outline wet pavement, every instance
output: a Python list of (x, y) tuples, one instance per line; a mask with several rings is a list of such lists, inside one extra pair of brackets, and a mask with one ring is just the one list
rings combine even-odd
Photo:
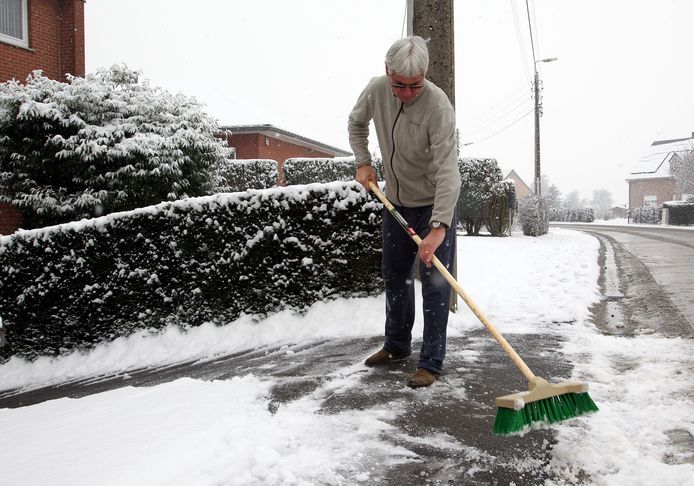
[[(204, 361), (181, 363), (158, 369), (143, 369), (115, 375), (97, 377), (31, 391), (0, 392), (0, 408), (25, 406), (60, 397), (79, 397), (124, 386), (151, 386), (185, 376), (207, 380), (224, 379), (249, 373), (270, 378), (277, 383), (271, 392), (268, 408), (272, 413), (293, 401), (309, 395), (319, 397), (321, 405), (317, 413), (334, 414), (347, 410), (364, 410), (381, 407), (400, 412), (382, 438), (417, 454), (417, 460), (400, 464), (385, 463), (385, 458), (371, 457), (370, 481), (375, 484), (419, 485), (434, 484), (509, 485), (542, 484), (556, 473), (549, 465), (556, 436), (552, 429), (535, 430), (522, 437), (498, 437), (490, 434), (496, 411), (494, 397), (526, 389), (527, 383), (493, 339), (481, 327), (463, 337), (449, 338), (445, 374), (430, 389), (412, 390), (404, 385), (417, 363), (416, 355), (387, 367), (370, 369), (360, 365), (364, 358), (381, 346), (381, 338), (326, 340), (279, 348), (263, 348)], [(640, 333), (661, 333), (666, 336), (691, 335), (692, 329), (686, 314), (668, 294), (669, 288), (653, 276), (647, 266), (611, 234), (595, 233), (601, 244), (599, 263), (602, 269), (600, 283), (605, 298), (592, 308), (595, 324), (604, 334), (623, 335), (625, 339)], [(561, 352), (561, 328), (556, 334), (511, 334), (506, 337), (535, 373), (553, 381), (569, 378), (573, 367)], [(691, 445), (692, 437), (686, 430), (679, 435), (673, 431), (673, 443), (681, 442), (683, 450)], [(356, 385), (347, 387), (337, 385), (347, 374)], [(558, 327), (574, 325), (570, 322), (552, 324)]]

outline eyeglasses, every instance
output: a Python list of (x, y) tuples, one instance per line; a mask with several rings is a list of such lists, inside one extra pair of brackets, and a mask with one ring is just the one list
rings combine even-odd
[(413, 84), (404, 84), (395, 82), (391, 82), (391, 84), (392, 88), (397, 89), (405, 89), (407, 88), (411, 90), (418, 90), (423, 88), (424, 84), (423, 83)]

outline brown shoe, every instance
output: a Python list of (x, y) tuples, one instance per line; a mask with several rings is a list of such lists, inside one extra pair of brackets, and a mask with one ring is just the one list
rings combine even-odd
[(365, 360), (365, 365), (370, 367), (375, 366), (384, 365), (406, 359), (410, 354), (402, 354), (392, 353), (384, 349), (382, 349)]
[(410, 380), (408, 382), (408, 386), (412, 388), (428, 387), (434, 383), (438, 379), (438, 375), (433, 373), (427, 369), (421, 368), (417, 368), (415, 372), (410, 376)]

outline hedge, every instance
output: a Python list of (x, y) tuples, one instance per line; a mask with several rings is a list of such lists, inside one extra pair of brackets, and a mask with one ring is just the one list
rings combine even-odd
[(675, 225), (694, 225), (694, 202), (670, 201), (663, 203), (663, 207), (668, 208), (668, 224)]
[(0, 282), (0, 311), (7, 342), (0, 350), (0, 361), (15, 355), (30, 359), (43, 354), (54, 355), (95, 345), (143, 329), (159, 329), (172, 324), (194, 327), (205, 322), (226, 323), (245, 313), (264, 314), (285, 308), (302, 309), (323, 298), (374, 294), (381, 291), (380, 262), (380, 235), (381, 205), (366, 195), (357, 183), (331, 183), (193, 198), (88, 220), (0, 237), (0, 269), (5, 277)]
[[(307, 184), (319, 182), (324, 183), (335, 181), (351, 181), (355, 180), (355, 161), (354, 157), (346, 157), (342, 158), (291, 158), (286, 160), (282, 165), (284, 179), (287, 185)], [(378, 180), (384, 180), (383, 175), (382, 163), (380, 159), (375, 159), (371, 162), (377, 175)]]
[(566, 208), (562, 209), (552, 208), (549, 211), (549, 221), (564, 222), (580, 222), (589, 223), (595, 220), (593, 208)]
[(263, 189), (277, 187), (279, 173), (277, 161), (273, 160), (259, 159), (236, 159), (226, 161), (219, 170), (219, 174), (222, 185), (216, 188), (214, 192), (238, 192), (245, 191), (249, 189)]
[(662, 208), (658, 206), (643, 206), (645, 207), (634, 208), (629, 210), (629, 215), (632, 223), (649, 224), (660, 224), (662, 216)]

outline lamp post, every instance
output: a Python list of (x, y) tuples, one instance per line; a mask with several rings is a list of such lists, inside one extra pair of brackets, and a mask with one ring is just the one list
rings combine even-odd
[(542, 107), (540, 97), (540, 85), (539, 74), (537, 68), (537, 63), (543, 62), (544, 63), (556, 61), (559, 59), (554, 57), (535, 61), (534, 68), (534, 87), (535, 109), (535, 195), (539, 197), (541, 196), (541, 177), (540, 154), (540, 119), (542, 112)]

